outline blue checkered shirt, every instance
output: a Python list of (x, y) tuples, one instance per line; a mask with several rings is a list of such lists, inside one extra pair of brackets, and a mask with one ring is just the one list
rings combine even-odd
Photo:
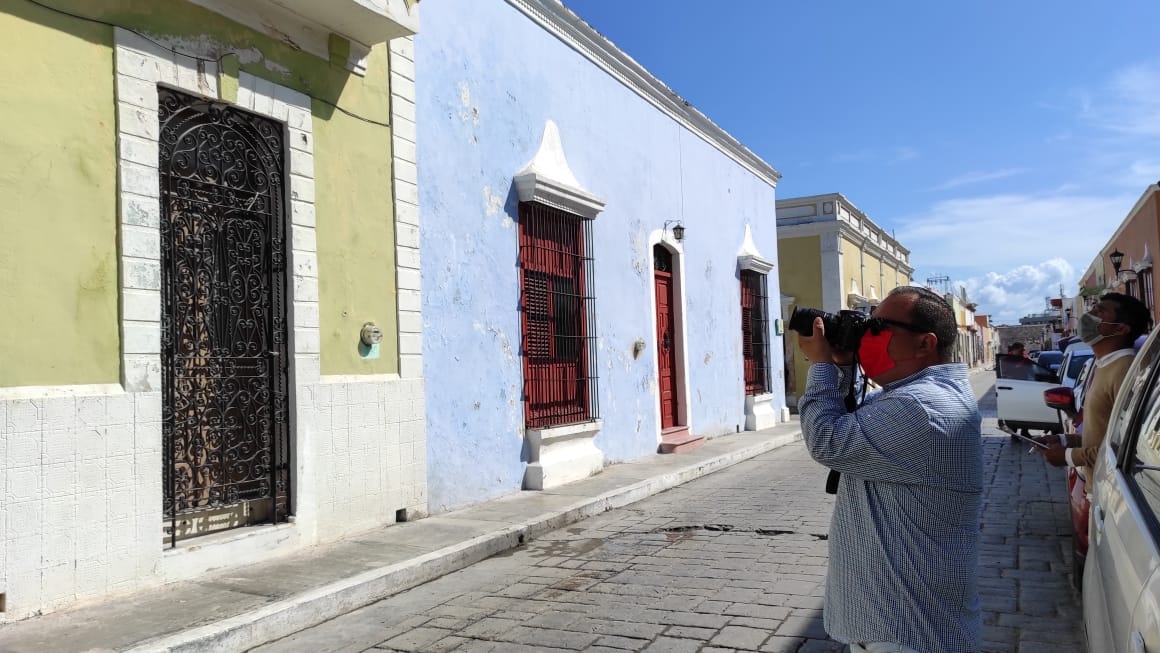
[(841, 642), (890, 642), (906, 645), (924, 653), (977, 653), (981, 647), (981, 617), (977, 583), (979, 520), (982, 487), (981, 420), (964, 364), (934, 365), (871, 394), (855, 412), (847, 413), (843, 401), (850, 374), (831, 364), (812, 364), (799, 408), (804, 439), (814, 460), (842, 473), (829, 534), (829, 562), (824, 614), (825, 630)]

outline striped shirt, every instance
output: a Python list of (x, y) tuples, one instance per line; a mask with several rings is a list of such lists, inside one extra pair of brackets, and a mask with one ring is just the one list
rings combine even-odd
[(833, 364), (812, 364), (799, 408), (804, 439), (814, 460), (842, 473), (829, 534), (829, 562), (824, 614), (825, 630), (841, 642), (893, 642), (927, 653), (977, 653), (981, 647), (981, 617), (977, 583), (978, 546), (982, 480), (981, 419), (964, 364), (935, 365), (868, 395), (861, 408), (847, 414), (841, 380), (849, 375)]

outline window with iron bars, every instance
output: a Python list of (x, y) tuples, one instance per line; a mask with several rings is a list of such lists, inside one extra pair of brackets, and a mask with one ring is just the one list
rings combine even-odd
[(595, 337), (594, 298), (589, 290), (594, 261), (590, 254), (592, 221), (536, 202), (523, 202), (519, 208), (519, 259), (521, 279), (521, 315), (525, 418), (527, 428), (543, 428), (592, 420), (599, 418)]
[(741, 290), (741, 312), (745, 390), (747, 395), (756, 395), (765, 393), (771, 390), (767, 295), (766, 275), (752, 270), (742, 270), (740, 274)]

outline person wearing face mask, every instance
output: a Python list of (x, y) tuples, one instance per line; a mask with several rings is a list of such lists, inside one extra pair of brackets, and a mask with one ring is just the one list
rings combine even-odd
[(864, 374), (881, 386), (849, 413), (843, 399), (854, 376), (850, 353), (834, 352), (825, 337), (823, 319), (814, 319), (813, 335), (797, 339), (811, 365), (799, 408), (803, 437), (812, 458), (840, 474), (829, 536), (829, 558), (823, 620), (830, 637), (850, 645), (851, 653), (875, 652), (976, 653), (981, 649), (981, 618), (977, 573), (982, 476), (981, 418), (965, 364), (951, 362), (958, 331), (952, 308), (941, 296), (921, 287), (901, 287), (891, 291), (872, 314), (856, 353)]
[(1047, 448), (1033, 448), (1043, 455), (1048, 462), (1056, 466), (1080, 467), (1083, 480), (1088, 479), (1102, 445), (1114, 402), (1135, 354), (1133, 344), (1136, 338), (1148, 331), (1151, 313), (1145, 304), (1132, 296), (1108, 292), (1089, 311), (1081, 316), (1078, 323), (1078, 336), (1093, 349), (1096, 358), (1094, 375), (1084, 399), (1083, 434), (1063, 434), (1038, 438)]

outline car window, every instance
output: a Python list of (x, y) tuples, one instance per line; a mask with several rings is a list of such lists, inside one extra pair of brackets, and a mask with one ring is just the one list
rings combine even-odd
[(1120, 451), (1131, 415), (1131, 411), (1139, 404), (1138, 395), (1147, 390), (1147, 383), (1160, 351), (1160, 338), (1156, 337), (1160, 330), (1158, 326), (1139, 350), (1121, 386), (1109, 420), (1107, 435), (1111, 447), (1116, 451)]
[(1071, 378), (1078, 378), (1082, 369), (1087, 361), (1094, 356), (1091, 354), (1073, 354), (1070, 358), (1065, 375)]
[(1095, 367), (1093, 358), (1089, 357), (1084, 363), (1076, 377), (1076, 383), (1073, 389), (1073, 396), (1075, 397), (1076, 409), (1082, 408), (1083, 400), (1086, 389), (1090, 383), (1093, 373)]
[(1058, 351), (1044, 351), (1036, 359), (1037, 364), (1048, 366), (1046, 365), (1058, 364), (1062, 361), (1063, 353)]
[[(1127, 476), (1134, 481), (1135, 488), (1142, 507), (1147, 506), (1154, 519), (1160, 514), (1160, 383), (1154, 378), (1143, 415), (1135, 424), (1136, 438), (1135, 455), (1129, 458), (1132, 466)], [(1140, 465), (1154, 469), (1141, 468)]]
[(997, 378), (1013, 380), (1036, 381), (1044, 380), (1052, 375), (1052, 371), (1045, 367), (1041, 366), (1026, 358), (1020, 356), (1005, 354), (997, 355), (996, 372)]

